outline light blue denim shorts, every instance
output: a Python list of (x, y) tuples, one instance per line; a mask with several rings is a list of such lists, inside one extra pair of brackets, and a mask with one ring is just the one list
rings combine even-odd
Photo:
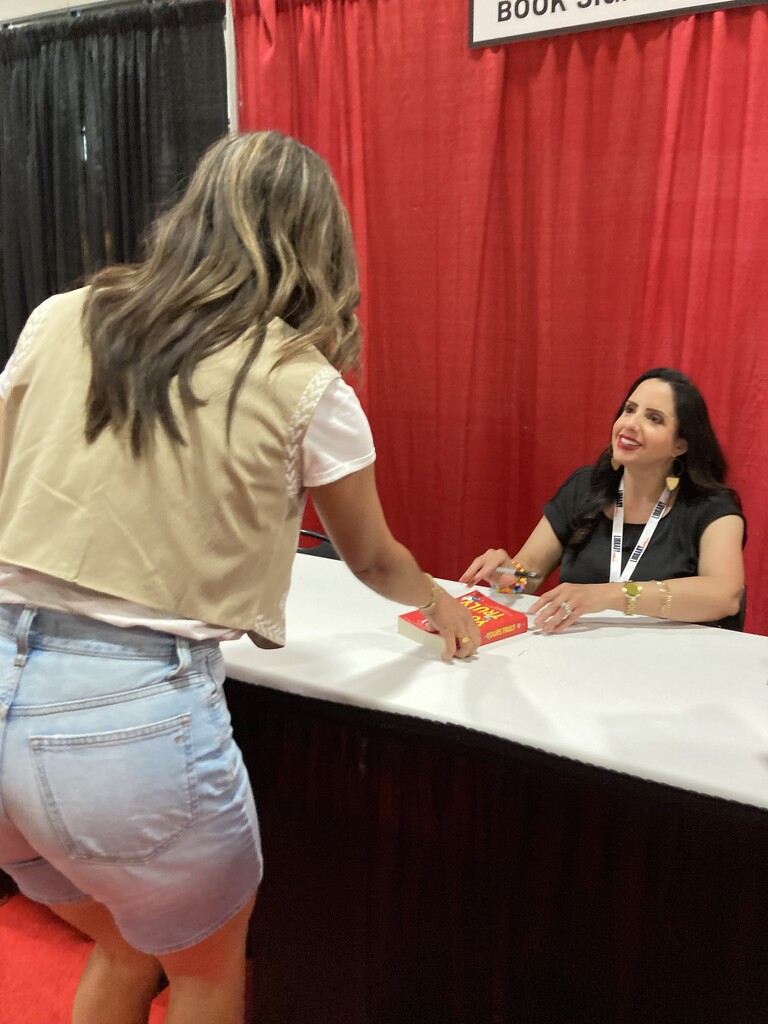
[(137, 949), (158, 955), (190, 947), (214, 932), (248, 902), (261, 881), (262, 861), (258, 823), (250, 784), (233, 737), (223, 691), (224, 663), (216, 643), (190, 641), (145, 629), (123, 629), (83, 617), (16, 605), (0, 605), (0, 867), (14, 878), (23, 894), (41, 903), (68, 903), (90, 897), (108, 906), (125, 938)]

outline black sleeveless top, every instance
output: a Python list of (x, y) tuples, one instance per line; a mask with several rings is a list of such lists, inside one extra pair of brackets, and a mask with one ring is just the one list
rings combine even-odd
[[(700, 540), (705, 528), (718, 519), (730, 515), (744, 516), (729, 493), (724, 493), (691, 500), (679, 495), (669, 512), (660, 519), (650, 542), (632, 574), (637, 582), (697, 576)], [(609, 578), (612, 520), (603, 514), (599, 519), (592, 534), (575, 554), (568, 552), (564, 554), (560, 568), (560, 581), (582, 584), (607, 583)], [(577, 516), (589, 496), (592, 467), (587, 466), (576, 470), (565, 482), (544, 509), (544, 514), (561, 544), (566, 547), (571, 536)], [(624, 523), (622, 549), (622, 570), (638, 541), (645, 524)]]

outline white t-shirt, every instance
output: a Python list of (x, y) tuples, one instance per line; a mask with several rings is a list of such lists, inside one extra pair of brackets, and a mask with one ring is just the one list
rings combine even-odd
[[(151, 608), (85, 588), (25, 568), (0, 564), (0, 603), (20, 603), (87, 616), (122, 627), (143, 626), (195, 639), (236, 639), (242, 632), (192, 620), (175, 618)], [(354, 391), (341, 378), (331, 381), (317, 404), (304, 437), (301, 450), (302, 482), (309, 488), (334, 482), (373, 463), (375, 459), (375, 449), (369, 423)], [(29, 350), (38, 327), (56, 296), (34, 311), (21, 334), (14, 352), (0, 375), (0, 400), (5, 400), (10, 390), (15, 372)]]

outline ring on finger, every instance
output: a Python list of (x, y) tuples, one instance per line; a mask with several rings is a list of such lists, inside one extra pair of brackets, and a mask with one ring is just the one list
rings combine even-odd
[(470, 639), (469, 636), (464, 636), (460, 638), (460, 643), (462, 646), (470, 643)]
[(560, 606), (564, 613), (564, 618), (568, 618), (573, 613), (573, 609), (567, 601), (563, 601)]

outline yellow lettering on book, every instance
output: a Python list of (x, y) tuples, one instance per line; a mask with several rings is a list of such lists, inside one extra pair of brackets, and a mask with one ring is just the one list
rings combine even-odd
[(504, 609), (492, 609), (476, 601), (467, 601), (462, 603), (476, 616), (480, 615), (485, 619), (497, 619), (503, 617), (504, 613)]
[(498, 636), (510, 634), (519, 631), (520, 627), (518, 623), (511, 623), (507, 625), (488, 633), (486, 638), (491, 639)]

